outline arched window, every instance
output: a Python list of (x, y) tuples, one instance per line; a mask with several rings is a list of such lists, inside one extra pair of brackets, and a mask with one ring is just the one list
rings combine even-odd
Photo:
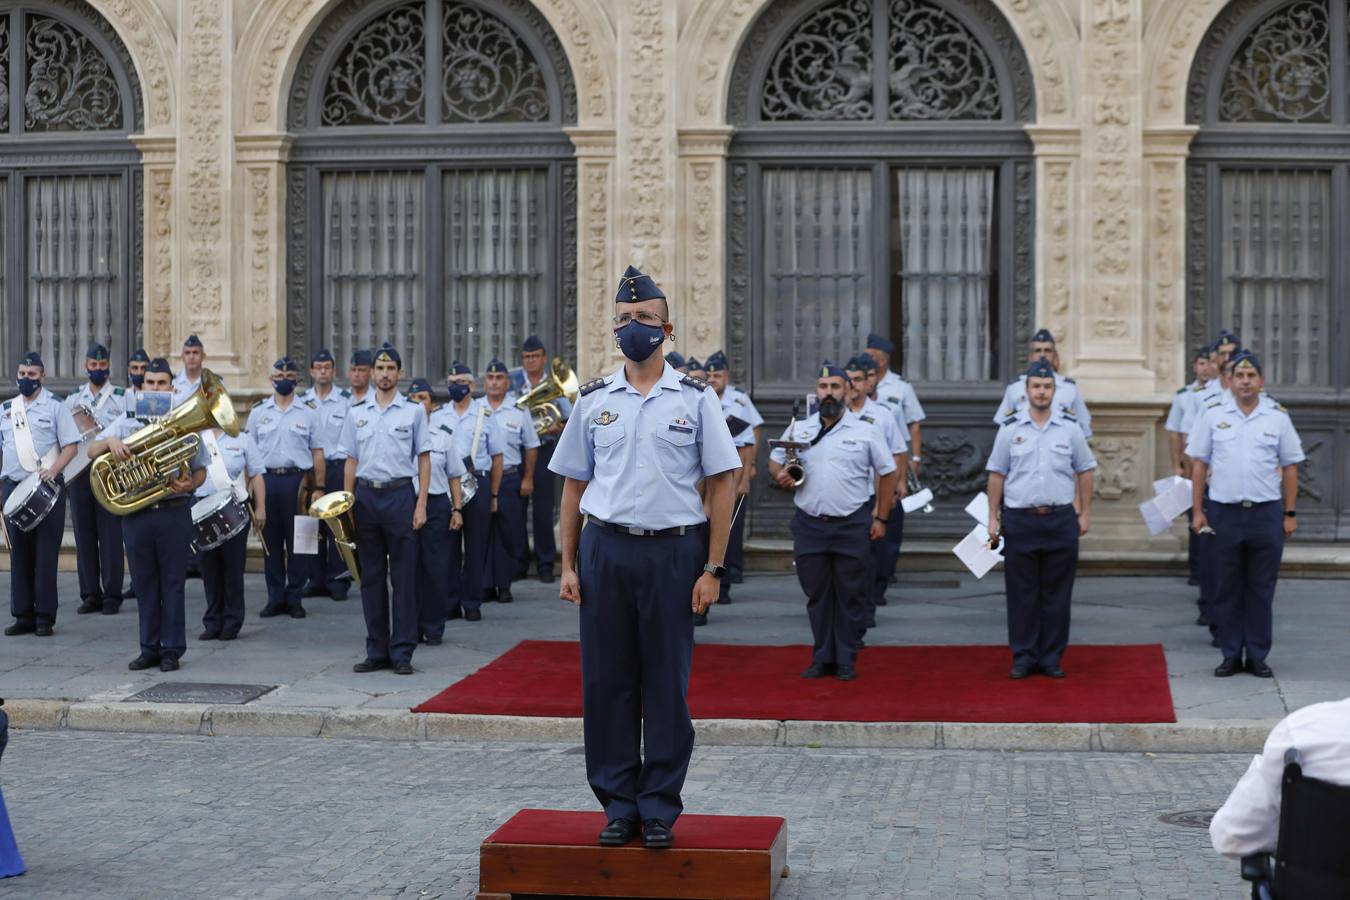
[(563, 126), (576, 123), (575, 89), (560, 43), (540, 14), (522, 0), (414, 0), (348, 0), (325, 21), (303, 54), (290, 97), (289, 127), (296, 136), (288, 179), (290, 349), (301, 356), (322, 346), (345, 358), (353, 350), (389, 340), (401, 349), (408, 375), (441, 375), (455, 358), (479, 370), (494, 356), (511, 360), (525, 335), (539, 333), (554, 352), (575, 356), (575, 164)]
[(1350, 312), (1350, 264), (1343, 250), (1350, 225), (1350, 15), (1347, 0), (1237, 0), (1224, 10), (1208, 32), (1193, 63), (1188, 94), (1188, 121), (1199, 126), (1188, 170), (1188, 333), (1196, 346), (1226, 326), (1261, 357), (1269, 391), (1292, 410), (1311, 460), (1301, 469), (1300, 536), (1350, 538), (1350, 471), (1342, 462), (1350, 448), (1350, 416), (1345, 402), (1350, 393), (1350, 364), (1346, 351)]
[(87, 345), (96, 340), (110, 347), (114, 372), (123, 370), (128, 356), (139, 342), (141, 329), (141, 178), (138, 152), (127, 136), (142, 128), (141, 92), (126, 48), (105, 20), (84, 3), (68, 1), (57, 4), (0, 2), (0, 324), (4, 366), (10, 366), (25, 349), (37, 349), (44, 358), (50, 386), (60, 390), (82, 378)]
[(911, 381), (937, 385), (994, 383), (1006, 377), (1030, 334), (1032, 311), (1032, 150), (1022, 125), (1035, 116), (1029, 64), (1004, 18), (985, 0), (781, 0), (758, 18), (735, 64), (730, 87), (730, 119), (736, 127), (730, 162), (729, 330), (734, 358), (749, 363), (744, 373), (759, 397), (788, 396), (808, 380), (822, 357), (845, 358), (861, 348), (868, 331), (887, 333), (898, 348), (892, 364)]

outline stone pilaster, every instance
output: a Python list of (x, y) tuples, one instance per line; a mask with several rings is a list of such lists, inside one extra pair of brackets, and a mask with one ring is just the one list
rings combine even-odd
[(175, 192), (176, 141), (173, 137), (133, 137), (141, 153), (144, 173), (143, 224), (144, 253), (143, 342), (149, 355), (170, 357), (181, 343), (174, 308), (178, 249)]
[(617, 211), (615, 201), (617, 187), (615, 133), (610, 130), (568, 129), (576, 151), (578, 174), (577, 226), (578, 230), (577, 353), (576, 370), (583, 381), (595, 377), (613, 366), (616, 359), (611, 333), (612, 300), (620, 271), (616, 260), (615, 245)]
[(1034, 144), (1036, 159), (1037, 210), (1036, 269), (1037, 288), (1035, 325), (1049, 329), (1062, 343), (1061, 361), (1066, 370), (1072, 365), (1076, 343), (1070, 340), (1075, 291), (1081, 279), (1081, 268), (1078, 264), (1084, 251), (1081, 230), (1073, 226), (1078, 211), (1076, 202), (1081, 162), (1081, 134), (1077, 128), (1028, 127), (1027, 131)]
[(1150, 368), (1157, 377), (1156, 392), (1164, 395), (1190, 379), (1185, 343), (1186, 323), (1185, 234), (1186, 158), (1196, 127), (1183, 127), (1145, 130), (1143, 137), (1143, 154), (1145, 170), (1146, 259), (1144, 285), (1149, 326), (1147, 347)]
[(284, 254), (285, 166), (292, 138), (285, 135), (250, 135), (236, 137), (236, 182), (240, 187), (233, 196), (234, 242), (243, 251), (234, 254), (236, 291), (231, 322), (233, 346), (238, 350), (241, 379), (250, 384), (266, 383), (273, 360), (285, 353), (287, 342), (288, 311), (286, 305)]
[(680, 208), (676, 228), (681, 241), (678, 251), (676, 280), (682, 287), (673, 309), (677, 326), (677, 347), (685, 354), (693, 353), (701, 358), (724, 346), (725, 296), (726, 158), (731, 136), (731, 128), (683, 129), (679, 132), (680, 179)]

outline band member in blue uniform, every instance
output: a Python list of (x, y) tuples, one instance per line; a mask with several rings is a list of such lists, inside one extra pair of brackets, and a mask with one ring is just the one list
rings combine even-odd
[[(570, 402), (565, 396), (555, 401), (563, 415), (563, 422), (554, 425), (540, 438), (531, 493), (523, 495), (523, 516), (529, 516), (534, 543), (533, 547), (539, 580), (543, 583), (552, 583), (554, 579), (554, 564), (556, 553), (554, 526), (557, 520), (557, 486), (555, 477), (548, 465), (571, 408)], [(511, 402), (549, 378), (549, 358), (543, 342), (533, 334), (522, 343), (522, 366), (513, 377)]]
[[(170, 495), (154, 504), (124, 517), (123, 532), (132, 581), (136, 591), (141, 652), (127, 667), (135, 671), (158, 665), (163, 672), (177, 671), (186, 648), (185, 586), (188, 551), (193, 531), (191, 511), (194, 491), (204, 482), (208, 459), (204, 448), (191, 460), (189, 475), (170, 481)], [(91, 460), (108, 451), (116, 461), (124, 461), (131, 456), (123, 441), (149, 423), (135, 417), (134, 410), (114, 422), (86, 449)], [(148, 364), (144, 390), (166, 392), (172, 391), (172, 373), (167, 360), (158, 357)]]
[[(1027, 362), (1045, 361), (1050, 364), (1055, 373), (1056, 388), (1055, 401), (1057, 408), (1068, 412), (1076, 421), (1086, 437), (1092, 437), (1090, 413), (1074, 380), (1059, 373), (1059, 358), (1055, 341), (1048, 329), (1041, 329), (1033, 336)], [(1023, 374), (1006, 388), (1003, 400), (993, 418), (994, 423), (1000, 423), (1024, 409), (1028, 402), (1027, 376)]]
[[(123, 601), (122, 590), (124, 562), (121, 518), (104, 509), (94, 498), (89, 479), (82, 475), (67, 484), (76, 551), (81, 603), (78, 614), (103, 612), (116, 613)], [(109, 384), (110, 368), (109, 353), (104, 345), (96, 343), (88, 348), (85, 361), (87, 382), (65, 399), (70, 412), (93, 417), (93, 426), (100, 431), (126, 413), (128, 395), (124, 389)]]
[(534, 493), (536, 463), (541, 443), (530, 414), (508, 401), (509, 374), (506, 365), (494, 358), (488, 365), (484, 376), (485, 400), (501, 442), (502, 454), (502, 471), (496, 511), (493, 515), (485, 568), (485, 598), (504, 603), (512, 602), (511, 582), (514, 575), (528, 566), (528, 544), (523, 540), (525, 533), (524, 504)]
[(350, 360), (348, 374), (349, 406), (353, 406), (366, 400), (370, 393), (370, 387), (374, 357), (373, 351), (360, 349), (353, 351)]
[(204, 346), (197, 335), (192, 334), (185, 340), (181, 350), (182, 369), (174, 376), (172, 384), (172, 404), (175, 408), (193, 395), (199, 387), (205, 359)]
[(826, 361), (820, 369), (816, 383), (818, 410), (804, 421), (790, 423), (782, 439), (807, 442), (811, 447), (796, 452), (805, 472), (805, 482), (798, 488), (786, 470), (787, 457), (784, 448), (775, 448), (770, 455), (769, 474), (781, 488), (793, 492), (796, 511), (790, 525), (794, 540), (794, 560), (798, 578), (808, 599), (807, 610), (813, 636), (812, 662), (801, 676), (816, 679), (832, 672), (841, 682), (856, 678), (856, 657), (864, 627), (871, 565), (869, 542), (882, 540), (895, 497), (896, 463), (879, 430), (846, 409), (849, 388), (845, 370)]
[(259, 615), (266, 618), (286, 613), (295, 618), (306, 617), (301, 594), (306, 579), (314, 564), (314, 558), (294, 553), (294, 517), (308, 512), (310, 490), (301, 498), (302, 485), (324, 484), (326, 477), (320, 418), (317, 406), (312, 400), (299, 400), (293, 395), (298, 379), (298, 366), (289, 356), (275, 361), (271, 379), (274, 393), (250, 412), (247, 429), (257, 446), (266, 469), (267, 526), (262, 534), (267, 546), (264, 569), (269, 601)]
[(128, 400), (127, 408), (135, 410), (134, 397), (143, 387), (145, 374), (150, 360), (146, 351), (142, 348), (138, 348), (131, 355), (128, 362), (128, 375), (129, 395), (132, 399)]
[(24, 532), (7, 520), (3, 525), (10, 556), (10, 599), (14, 623), (5, 629), (5, 635), (35, 634), (39, 636), (52, 636), (58, 606), (57, 583), (57, 562), (65, 519), (66, 494), (62, 472), (78, 450), (79, 432), (68, 408), (44, 387), (45, 367), (38, 353), (29, 351), (21, 358), (15, 375), (19, 395), (0, 404), (0, 507), (7, 501), (15, 488), (35, 471), (43, 481), (55, 482), (61, 487), (53, 509), (32, 531)]
[(686, 373), (702, 381), (707, 381), (707, 371), (703, 362), (692, 356), (686, 358)]
[[(889, 367), (894, 349), (893, 342), (881, 335), (873, 333), (868, 335), (863, 354), (870, 358), (876, 369), (875, 398), (883, 407), (890, 410), (899, 429), (904, 432), (909, 451), (909, 470), (917, 478), (921, 468), (922, 426), (926, 414), (912, 385)], [(894, 578), (901, 550), (905, 520), (902, 508), (896, 503), (887, 525), (882, 550), (877, 552), (874, 579), (886, 579), (880, 592), (873, 590), (872, 597), (876, 605), (886, 605), (885, 589)], [(905, 482), (908, 473), (900, 472), (897, 480)]]
[[(245, 619), (244, 578), (249, 528), (217, 547), (199, 553), (206, 608), (202, 619), (203, 630), (198, 639), (230, 641), (237, 638)], [(213, 428), (212, 434), (220, 456), (220, 476), (232, 486), (213, 483), (209, 464), (207, 478), (195, 493), (195, 501), (207, 498), (221, 490), (232, 489), (235, 482), (246, 484), (252, 499), (253, 517), (259, 530), (266, 534), (267, 512), (263, 457), (251, 435), (245, 432), (233, 437)]]
[(431, 421), (432, 427), (448, 426), (454, 433), (461, 456), (477, 480), (477, 491), (463, 508), (463, 528), (451, 535), (449, 560), (450, 580), (449, 618), (476, 622), (482, 619), (481, 607), (486, 581), (485, 574), (493, 514), (497, 509), (502, 473), (502, 454), (501, 439), (492, 414), (485, 401), (471, 396), (475, 382), (472, 370), (460, 361), (453, 361), (447, 379), (450, 402), (436, 410)]
[(665, 355), (665, 361), (682, 374), (687, 374), (687, 363), (685, 357), (676, 351), (671, 351)]
[[(1180, 477), (1189, 477), (1190, 472), (1189, 459), (1183, 454), (1187, 440), (1186, 428), (1194, 415), (1194, 409), (1209, 382), (1217, 376), (1212, 345), (1205, 345), (1197, 349), (1192, 358), (1194, 380), (1189, 384), (1179, 388), (1173, 397), (1165, 423), (1165, 429), (1168, 433), (1172, 475)], [(1199, 585), (1199, 561), (1197, 551), (1197, 534), (1189, 532), (1188, 553), (1189, 585)], [(1198, 624), (1208, 624), (1202, 612)]]
[[(1285, 540), (1297, 527), (1298, 464), (1306, 459), (1299, 436), (1284, 408), (1261, 400), (1264, 378), (1259, 357), (1243, 349), (1232, 356), (1232, 398), (1206, 411), (1191, 433), (1186, 452), (1192, 458), (1193, 482), (1192, 528), (1198, 533), (1211, 529), (1215, 590), (1209, 606), (1223, 658), (1214, 675), (1227, 678), (1243, 668), (1257, 677), (1272, 677), (1273, 671), (1265, 661), (1273, 640), (1273, 599)], [(1207, 478), (1209, 504), (1203, 503)]]
[(746, 507), (751, 481), (754, 476), (761, 428), (764, 421), (750, 397), (729, 383), (729, 363), (724, 353), (719, 350), (709, 356), (705, 364), (709, 382), (718, 396), (722, 410), (732, 434), (742, 465), (736, 476), (736, 505), (741, 511), (733, 517), (726, 560), (727, 576), (721, 580), (719, 603), (724, 605), (732, 603), (730, 585), (743, 581), (744, 561), (743, 548), (745, 521), (749, 511)]
[[(418, 532), (418, 605), (419, 639), (432, 646), (441, 645), (449, 610), (448, 604), (451, 590), (449, 568), (450, 534), (463, 528), (463, 507), (461, 479), (465, 471), (451, 426), (443, 424), (430, 427), (428, 434), (430, 469), (430, 483), (427, 495), (427, 522)], [(430, 381), (420, 377), (412, 380), (407, 397), (426, 411), (429, 420), (435, 408)], [(414, 484), (420, 491), (420, 482), (415, 476)]]
[[(680, 796), (695, 738), (686, 702), (693, 643), (693, 614), (704, 613), (718, 596), (732, 509), (735, 471), (741, 464), (715, 394), (706, 383), (677, 373), (658, 352), (673, 331), (666, 297), (650, 277), (629, 266), (617, 290), (613, 336), (627, 360), (614, 374), (584, 384), (550, 465), (564, 479), (561, 519), (561, 598), (579, 605), (587, 777), (610, 822), (598, 837), (602, 845), (622, 845), (636, 836), (640, 822), (646, 847), (669, 847), (673, 841), (671, 827), (683, 808)], [(699, 480), (705, 480), (706, 502), (699, 494)]]
[[(318, 414), (320, 444), (324, 458), (324, 483), (317, 485), (320, 494), (342, 490), (346, 460), (340, 455), (340, 438), (352, 397), (351, 391), (335, 386), (336, 363), (330, 351), (322, 348), (312, 355), (310, 369), (312, 388), (301, 396), (300, 401), (313, 404)], [(352, 580), (328, 529), (320, 528), (319, 554), (314, 561), (308, 584), (302, 593), (306, 597), (327, 595), (336, 601), (346, 600)]]
[(1014, 661), (1009, 676), (1016, 681), (1038, 671), (1052, 678), (1064, 678), (1061, 660), (1069, 639), (1071, 599), (1077, 564), (1079, 539), (1089, 528), (1093, 473), (1097, 464), (1073, 415), (1055, 400), (1057, 388), (1053, 366), (1046, 360), (1038, 360), (1030, 365), (1026, 377), (1027, 407), (1003, 420), (987, 463), (990, 536), (995, 540), (1002, 534), (1008, 614), (1009, 643)]
[[(344, 490), (354, 492), (358, 553), (362, 572), (361, 593), (367, 631), (366, 658), (353, 666), (354, 672), (363, 673), (391, 667), (399, 674), (411, 674), (418, 629), (417, 578), (418, 559), (416, 533), (426, 523), (430, 468), (429, 425), (425, 409), (398, 392), (402, 358), (393, 347), (381, 347), (374, 356), (374, 392), (363, 402), (353, 405), (343, 429), (342, 446), (346, 457)], [(389, 583), (392, 582), (392, 625)]]

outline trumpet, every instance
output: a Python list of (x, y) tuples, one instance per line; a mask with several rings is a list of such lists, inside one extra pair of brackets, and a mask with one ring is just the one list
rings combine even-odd
[(361, 569), (355, 543), (356, 527), (353, 511), (355, 498), (352, 493), (344, 491), (336, 491), (323, 495), (315, 500), (309, 508), (309, 515), (317, 518), (324, 522), (332, 534), (338, 550), (357, 587), (361, 587)]
[(786, 458), (784, 469), (796, 488), (800, 488), (806, 479), (804, 467), (797, 454), (807, 449), (811, 446), (809, 442), (795, 440), (795, 427), (800, 409), (800, 400), (793, 407), (793, 416), (789, 432), (789, 439), (772, 439), (767, 442), (771, 449), (784, 449)]
[(571, 403), (575, 403), (579, 389), (579, 381), (574, 371), (559, 357), (554, 357), (551, 361), (549, 374), (544, 380), (515, 401), (516, 408), (530, 412), (536, 432), (542, 436), (563, 419), (563, 412), (556, 401), (564, 397)]

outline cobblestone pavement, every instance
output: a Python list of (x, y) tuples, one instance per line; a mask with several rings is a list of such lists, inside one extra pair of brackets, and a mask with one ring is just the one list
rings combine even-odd
[[(350, 669), (363, 655), (364, 627), (358, 595), (341, 604), (326, 598), (307, 599), (308, 619), (256, 617), (266, 595), (260, 574), (246, 577), (248, 618), (237, 642), (197, 641), (204, 600), (200, 581), (188, 581), (188, 648), (181, 671), (165, 676), (155, 669), (133, 674), (125, 666), (137, 653), (136, 602), (128, 600), (119, 616), (74, 615), (78, 590), (73, 572), (60, 574), (61, 603), (54, 637), (0, 637), (0, 696), (117, 701), (160, 681), (249, 682), (279, 686), (250, 706), (407, 709), (488, 663), (523, 639), (576, 640), (576, 609), (557, 599), (557, 587), (532, 580), (516, 582), (514, 604), (485, 604), (482, 622), (449, 622), (443, 646), (418, 648), (413, 662), (418, 672), (407, 678), (384, 672), (357, 676)], [(1195, 626), (1194, 590), (1180, 578), (1095, 577), (1078, 579), (1074, 599), (1072, 640), (1087, 643), (1163, 643), (1179, 720), (1274, 720), (1308, 703), (1350, 696), (1350, 678), (1342, 661), (1350, 654), (1350, 633), (1344, 607), (1345, 581), (1282, 580), (1276, 602), (1276, 638), (1270, 661), (1277, 675), (1273, 680), (1212, 677), (1220, 655), (1209, 646), (1206, 630)], [(914, 573), (901, 570), (900, 582), (889, 590), (890, 604), (878, 611), (878, 627), (867, 635), (870, 644), (1001, 644), (1007, 640), (1002, 578), (996, 573), (981, 581), (954, 573)], [(801, 644), (811, 640), (801, 590), (793, 575), (755, 574), (733, 589), (734, 605), (713, 607), (710, 626), (696, 631), (699, 642)], [(0, 573), (0, 598), (8, 595), (8, 573)], [(867, 678), (865, 657), (859, 670), (860, 683)]]
[[(3, 767), (5, 797), (30, 874), (0, 883), (0, 897), (473, 897), (480, 840), (520, 806), (592, 809), (579, 748), (562, 745), (428, 744), (269, 738), (212, 738), (31, 731), (15, 734)], [(1164, 813), (1217, 808), (1246, 763), (1238, 756), (709, 748), (696, 751), (685, 793), (687, 809), (708, 813), (787, 816), (791, 873), (777, 896), (786, 900), (877, 898), (1235, 898), (1244, 896), (1236, 865), (1212, 853), (1206, 831), (1162, 824)]]

